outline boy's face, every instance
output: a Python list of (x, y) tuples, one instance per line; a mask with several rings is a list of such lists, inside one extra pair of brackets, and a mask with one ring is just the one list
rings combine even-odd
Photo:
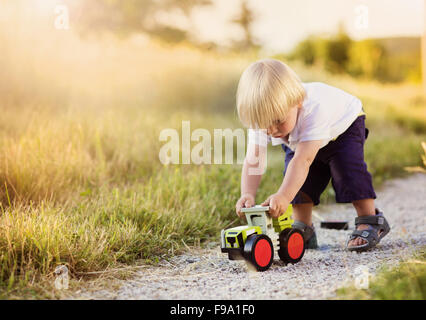
[(275, 124), (271, 125), (267, 130), (267, 134), (270, 135), (275, 138), (284, 138), (288, 137), (289, 133), (293, 130), (296, 124), (297, 117), (298, 113), (299, 108), (300, 109), (301, 105), (297, 105), (299, 106), (292, 107), (289, 112), (287, 119), (284, 121), (277, 120)]

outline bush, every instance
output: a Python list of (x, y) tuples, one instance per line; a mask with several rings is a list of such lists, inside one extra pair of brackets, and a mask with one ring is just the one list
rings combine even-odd
[(354, 76), (362, 76), (369, 78), (386, 79), (387, 75), (386, 70), (387, 72), (386, 62), (385, 64), (386, 53), (384, 47), (376, 41), (372, 39), (365, 40), (359, 41), (353, 43), (349, 50), (349, 62), (347, 68), (348, 72)]
[[(421, 79), (420, 56), (419, 46), (415, 39), (409, 38), (369, 39), (358, 41), (354, 41), (341, 29), (338, 34), (330, 38), (311, 36), (300, 42), (288, 56), (289, 59), (302, 61), (307, 66), (317, 65), (325, 69), (331, 73), (347, 73), (354, 77), (378, 80), (382, 82), (399, 82), (407, 80), (418, 83)], [(399, 49), (398, 45), (403, 46), (407, 43), (411, 45), (404, 49)]]

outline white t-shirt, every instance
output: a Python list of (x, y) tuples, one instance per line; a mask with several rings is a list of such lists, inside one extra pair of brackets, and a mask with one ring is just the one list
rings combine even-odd
[(294, 151), (295, 151), (298, 143), (303, 141), (322, 140), (321, 148), (325, 146), (332, 140), (344, 132), (355, 120), (362, 110), (362, 103), (358, 98), (338, 88), (319, 82), (314, 82), (310, 83), (302, 83), (305, 89), (307, 94), (299, 111), (294, 129), (289, 133), (288, 144), (284, 139), (272, 137), (266, 134), (266, 130), (248, 129), (248, 144), (256, 144), (264, 146), (271, 142), (273, 146), (284, 144)]

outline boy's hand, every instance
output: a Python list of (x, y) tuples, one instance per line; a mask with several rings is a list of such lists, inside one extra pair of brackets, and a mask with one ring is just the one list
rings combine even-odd
[(276, 218), (277, 218), (286, 211), (290, 203), (283, 195), (276, 193), (267, 198), (261, 205), (264, 206), (269, 206), (270, 208), (269, 213), (271, 217)]
[(255, 199), (253, 195), (249, 194), (245, 194), (240, 197), (236, 204), (236, 212), (239, 217), (243, 217), (244, 215), (241, 211), (242, 208), (249, 208), (255, 205)]

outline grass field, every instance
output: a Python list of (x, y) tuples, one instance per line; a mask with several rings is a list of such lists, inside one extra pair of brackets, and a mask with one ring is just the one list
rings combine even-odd
[(337, 293), (339, 299), (386, 300), (425, 300), (426, 294), (426, 255), (424, 249), (413, 258), (402, 262), (399, 266), (395, 267), (385, 266), (372, 281), (367, 289), (358, 289), (354, 287), (339, 289)]
[[(0, 289), (7, 297), (25, 288), (39, 288), (38, 284), (53, 277), (52, 273), (57, 265), (66, 264), (76, 279), (87, 272), (100, 271), (123, 263), (130, 264), (141, 258), (154, 263), (161, 255), (177, 253), (185, 244), (192, 245), (217, 236), (220, 229), (237, 222), (234, 206), (239, 194), (240, 165), (197, 165), (163, 166), (157, 157), (162, 144), (157, 137), (163, 128), (180, 128), (182, 120), (191, 120), (191, 128), (239, 128), (234, 99), (238, 78), (248, 63), (258, 58), (249, 54), (239, 56), (202, 52), (183, 45), (174, 47), (135, 38), (126, 41), (113, 39), (81, 40), (71, 34), (61, 38), (55, 34), (44, 37), (38, 46), (31, 47), (26, 33), (2, 28), (0, 34), (2, 53), (0, 68), (7, 77), (0, 77)], [(421, 141), (426, 141), (426, 122), (425, 101), (419, 85), (408, 84), (387, 86), (371, 82), (357, 82), (345, 77), (333, 77), (318, 70), (308, 70), (295, 65), (303, 81), (324, 81), (358, 95), (364, 103), (370, 135), (366, 145), (366, 158), (376, 185), (389, 178), (403, 174), (405, 166), (421, 165)], [(279, 147), (269, 153), (269, 165), (258, 196), (259, 202), (278, 188), (282, 177), (283, 155)], [(324, 201), (331, 201), (331, 191), (324, 196)]]

